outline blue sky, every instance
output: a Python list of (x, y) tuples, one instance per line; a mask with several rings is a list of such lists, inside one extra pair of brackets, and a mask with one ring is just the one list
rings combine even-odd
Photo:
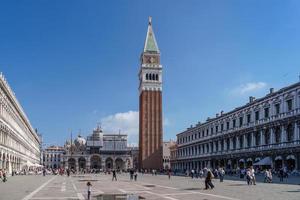
[(300, 28), (299, 24), (300, 14), (300, 1), (261, 0), (227, 1), (220, 0), (158, 1), (131, 0), (91, 1), (65, 0), (17, 1), (0, 1), (0, 69), (5, 75), (27, 114), (33, 126), (38, 128), (47, 144), (62, 144), (70, 135), (71, 129), (76, 136), (80, 129), (82, 135), (88, 135), (100, 120), (105, 132), (121, 131), (129, 133), (130, 143), (137, 143), (138, 79), (139, 57), (143, 47), (146, 34), (148, 16), (153, 16), (153, 26), (161, 53), (161, 61), (164, 68), (163, 76), (164, 139), (168, 140), (191, 125), (213, 116), (222, 110), (226, 112), (247, 102), (249, 95), (261, 97), (272, 87), (276, 89), (298, 81), (300, 70)]

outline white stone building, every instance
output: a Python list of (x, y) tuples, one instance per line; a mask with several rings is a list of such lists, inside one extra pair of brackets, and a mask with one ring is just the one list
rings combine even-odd
[(176, 143), (173, 141), (169, 141), (167, 142), (163, 142), (163, 168), (165, 169), (169, 169), (171, 168), (170, 161), (171, 155), (170, 151), (170, 147), (174, 145)]
[(130, 149), (127, 145), (127, 134), (107, 134), (103, 133), (100, 127), (97, 127), (90, 136), (85, 139), (79, 135), (74, 141), (67, 141), (65, 144), (65, 154), (63, 157), (63, 166), (77, 171), (87, 170), (97, 170), (95, 171), (104, 170), (116, 169), (121, 170), (126, 170), (133, 167), (133, 156)]
[(0, 168), (5, 169), (10, 173), (13, 171), (18, 171), (27, 166), (34, 164), (40, 164), (40, 141), (38, 136), (36, 132), (31, 125), (29, 120), (26, 115), (18, 101), (14, 93), (1, 73), (0, 78)]
[(51, 146), (43, 150), (43, 166), (47, 168), (58, 169), (64, 166), (62, 164), (64, 153), (65, 155), (65, 151), (64, 147), (58, 146)]
[(300, 170), (300, 137), (299, 133), (300, 117), (300, 82), (298, 82), (274, 92), (274, 89), (270, 88), (270, 93), (262, 98), (257, 99), (250, 97), (248, 103), (229, 112), (217, 114), (215, 118), (210, 118), (204, 123), (199, 123), (178, 134), (177, 135), (177, 151), (174, 159), (171, 164), (172, 168), (178, 170), (183, 170), (200, 169), (206, 167), (216, 168), (221, 166), (230, 169), (242, 168), (253, 165), (259, 161), (266, 166), (278, 169), (285, 166), (290, 170)]

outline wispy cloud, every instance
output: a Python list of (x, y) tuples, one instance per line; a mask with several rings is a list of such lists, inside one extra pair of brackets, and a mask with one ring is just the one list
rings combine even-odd
[(102, 127), (104, 131), (104, 132), (117, 133), (120, 131), (128, 135), (129, 142), (132, 142), (137, 143), (138, 139), (137, 140), (138, 135), (139, 125), (139, 112), (137, 111), (127, 111), (129, 112), (118, 113), (101, 118)]
[[(101, 118), (101, 122), (102, 126), (104, 132), (113, 133), (118, 133), (120, 129), (120, 132), (128, 135), (128, 143), (131, 145), (137, 146), (138, 142), (139, 124), (139, 112), (137, 111), (129, 111), (127, 112), (117, 113)], [(164, 126), (168, 126), (170, 125), (170, 121), (168, 119), (164, 119)]]
[(240, 85), (232, 90), (232, 93), (238, 95), (243, 95), (251, 92), (255, 92), (260, 90), (266, 87), (268, 85), (264, 82), (251, 82), (244, 84)]

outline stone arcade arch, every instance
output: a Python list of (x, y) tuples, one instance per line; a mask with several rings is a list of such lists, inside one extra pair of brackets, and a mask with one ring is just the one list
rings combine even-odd
[(120, 170), (124, 170), (125, 167), (125, 163), (121, 158), (117, 158), (115, 161), (115, 163), (116, 169)]
[(275, 159), (275, 169), (279, 170), (279, 169), (283, 167), (283, 160), (282, 156), (277, 156)]
[(69, 169), (76, 170), (76, 160), (73, 158), (69, 158), (68, 161), (68, 165)]
[(294, 155), (288, 155), (286, 158), (286, 162), (288, 170), (293, 171), (295, 169), (296, 165), (296, 159)]
[(78, 160), (79, 171), (80, 170), (84, 170), (86, 167), (86, 159), (84, 157), (80, 157)]
[(105, 162), (106, 169), (112, 169), (114, 167), (113, 164), (113, 159), (110, 157), (108, 157)]
[(93, 155), (92, 157), (91, 155), (90, 162), (90, 167), (91, 169), (95, 169), (97, 170), (102, 168), (101, 165), (101, 159), (99, 155)]

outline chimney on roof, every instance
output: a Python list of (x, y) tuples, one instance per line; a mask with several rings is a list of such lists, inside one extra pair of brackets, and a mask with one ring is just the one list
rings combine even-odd
[(222, 109), (221, 113), (221, 117), (224, 113), (224, 112)]
[(210, 119), (210, 117), (208, 117), (206, 121), (209, 121)]
[(255, 97), (251, 96), (249, 98), (249, 103), (252, 103), (255, 99)]
[(274, 93), (274, 88), (270, 88), (270, 94)]
[(219, 117), (219, 113), (216, 113), (216, 118)]

